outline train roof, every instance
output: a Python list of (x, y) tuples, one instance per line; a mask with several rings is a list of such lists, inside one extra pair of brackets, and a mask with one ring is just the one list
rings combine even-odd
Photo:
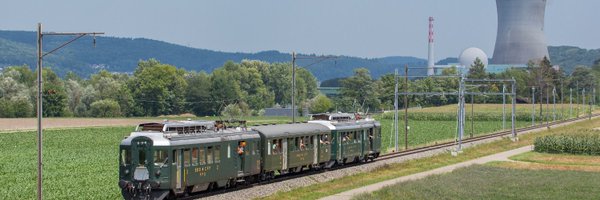
[(336, 121), (320, 120), (316, 120), (308, 121), (309, 124), (320, 124), (328, 127), (329, 129), (334, 130), (346, 130), (351, 129), (368, 128), (376, 126), (380, 126), (379, 122), (372, 119), (367, 118), (367, 119), (356, 120), (346, 121)]
[(166, 120), (162, 122), (156, 122), (144, 123), (140, 124), (136, 127), (136, 131), (161, 131), (159, 132), (175, 131), (183, 133), (192, 132), (202, 132), (208, 129), (213, 129), (215, 125), (215, 121), (199, 120), (175, 121), (170, 121)]
[(298, 123), (294, 124), (280, 124), (276, 125), (256, 126), (250, 127), (254, 130), (257, 130), (261, 134), (268, 138), (278, 137), (285, 136), (289, 136), (304, 135), (310, 133), (317, 133), (328, 132), (331, 130), (326, 126), (321, 124), (309, 123)]
[(125, 145), (123, 146), (131, 145), (131, 141), (135, 138), (140, 137), (146, 137), (150, 138), (153, 142), (153, 146), (172, 146), (194, 144), (211, 143), (216, 142), (236, 140), (242, 140), (246, 139), (261, 138), (256, 131), (249, 130), (243, 129), (226, 129), (219, 131), (214, 131), (210, 130), (201, 134), (172, 134), (156, 131), (146, 131), (132, 132), (131, 135), (123, 140), (120, 145)]
[(353, 120), (357, 117), (356, 116), (355, 114), (347, 113), (318, 113), (320, 114), (315, 114), (311, 115), (311, 119), (314, 120), (318, 120), (337, 121), (344, 121)]

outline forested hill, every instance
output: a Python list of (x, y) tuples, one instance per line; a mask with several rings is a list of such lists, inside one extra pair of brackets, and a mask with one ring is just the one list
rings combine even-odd
[[(84, 37), (57, 52), (47, 56), (44, 60), (45, 66), (49, 66), (60, 75), (64, 75), (69, 71), (73, 71), (81, 76), (86, 77), (102, 68), (115, 72), (133, 72), (137, 65), (138, 61), (154, 58), (161, 62), (190, 70), (210, 72), (214, 69), (221, 66), (228, 60), (238, 62), (244, 59), (259, 60), (270, 62), (290, 62), (291, 54), (274, 51), (266, 51), (255, 53), (232, 53), (193, 48), (183, 46), (150, 39), (105, 37), (97, 37), (95, 48), (91, 37)], [(394, 71), (394, 68), (401, 67), (407, 64), (411, 66), (426, 66), (426, 60), (413, 57), (390, 57), (371, 59), (342, 56), (335, 59), (322, 60), (318, 59), (301, 59), (297, 61), (299, 66), (305, 66), (320, 80), (325, 80), (333, 78), (351, 76), (354, 68), (363, 67), (368, 68), (373, 76), (377, 77)], [(25, 64), (35, 68), (36, 56), (36, 33), (25, 31), (0, 31), (0, 67)], [(43, 39), (44, 51), (49, 51), (72, 38), (52, 36)]]
[[(290, 62), (291, 54), (274, 51), (266, 51), (255, 53), (238, 53), (222, 52), (188, 47), (155, 40), (138, 38), (97, 37), (96, 47), (93, 46), (92, 37), (85, 37), (46, 57), (44, 63), (60, 75), (64, 75), (67, 71), (72, 71), (84, 77), (103, 69), (115, 72), (133, 72), (137, 65), (138, 61), (153, 58), (165, 63), (189, 70), (210, 72), (214, 69), (221, 66), (228, 60), (238, 62), (244, 59), (259, 60), (270, 62)], [(320, 80), (351, 76), (354, 68), (363, 67), (368, 69), (375, 78), (387, 73), (392, 73), (395, 68), (402, 68), (406, 64), (412, 67), (426, 67), (426, 60), (413, 57), (403, 57), (365, 58), (342, 56), (335, 59), (322, 60), (318, 59), (301, 59), (297, 61), (298, 65), (306, 67)], [(35, 66), (36, 46), (36, 33), (27, 31), (0, 31), (0, 68), (12, 65), (24, 65)], [(552, 64), (559, 65), (569, 74), (578, 65), (592, 66), (594, 60), (600, 59), (600, 49), (589, 50), (570, 46), (550, 46), (549, 51)], [(72, 38), (52, 36), (43, 39), (46, 52)], [(456, 60), (452, 58), (439, 61), (440, 65)], [(426, 70), (411, 70), (415, 74), (424, 74)]]

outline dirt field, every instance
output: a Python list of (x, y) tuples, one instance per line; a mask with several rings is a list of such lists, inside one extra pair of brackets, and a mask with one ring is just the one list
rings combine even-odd
[[(44, 129), (53, 128), (62, 128), (83, 127), (106, 126), (134, 126), (140, 123), (146, 122), (150, 122), (157, 121), (152, 119), (132, 118), (126, 118), (118, 119), (112, 118), (108, 119), (96, 118), (44, 118), (42, 122)], [(9, 131), (36, 130), (37, 128), (37, 118), (0, 118), (0, 131), (4, 132)]]

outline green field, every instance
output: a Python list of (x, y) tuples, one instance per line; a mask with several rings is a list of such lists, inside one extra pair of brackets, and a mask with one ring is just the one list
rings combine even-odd
[[(452, 141), (456, 138), (457, 121), (409, 121), (409, 127), (408, 142), (409, 148), (433, 144), (437, 142)], [(380, 119), (382, 126), (382, 136), (383, 138), (382, 143), (383, 149), (388, 149), (389, 152), (394, 148), (395, 138), (393, 135), (393, 120), (387, 119)], [(473, 136), (475, 136), (502, 130), (502, 121), (475, 121), (473, 124)], [(405, 146), (405, 132), (403, 120), (399, 125), (400, 130), (399, 133), (399, 149), (403, 150)], [(464, 139), (470, 137), (471, 131), (471, 125), (470, 122), (465, 125), (465, 130)], [(517, 128), (531, 125), (531, 122), (526, 122), (518, 121), (516, 124)], [(506, 121), (506, 130), (510, 130), (510, 121)]]
[[(446, 105), (444, 106), (408, 110), (408, 123), (410, 127), (408, 137), (408, 149), (412, 148), (436, 143), (446, 141), (454, 141), (457, 137), (457, 123), (456, 119), (457, 105)], [(510, 130), (511, 126), (511, 105), (506, 105), (506, 123), (504, 129), (502, 125), (502, 104), (474, 104), (472, 108), (469, 103), (466, 107), (465, 127), (464, 138), (505, 130)], [(393, 113), (384, 113), (374, 117), (381, 122), (383, 139), (382, 143), (384, 151), (388, 152), (392, 151), (395, 146), (395, 138), (393, 135)], [(544, 111), (541, 116), (539, 112), (539, 104), (536, 104), (536, 124), (543, 124), (543, 116), (548, 120), (553, 120), (555, 114), (557, 119), (569, 117), (569, 109), (571, 105), (567, 104), (556, 104), (556, 111), (552, 105), (543, 105)], [(531, 104), (516, 104), (516, 128), (531, 126)], [(405, 148), (404, 110), (399, 111), (399, 151)], [(573, 104), (572, 118), (577, 114), (577, 104)], [(580, 115), (584, 112), (584, 105), (579, 105), (582, 109)]]
[[(44, 199), (121, 199), (120, 192), (118, 186), (118, 147), (124, 136), (129, 134), (134, 127), (105, 127), (101, 128), (68, 129), (64, 130), (48, 130), (44, 132)], [(3, 163), (0, 167), (0, 199), (7, 197), (11, 199), (34, 199), (36, 195), (37, 159), (36, 132), (17, 132), (13, 133), (0, 133), (0, 153)]]
[(594, 172), (546, 170), (534, 170), (516, 169), (483, 165), (479, 165), (456, 170), (448, 174), (432, 176), (420, 180), (402, 183), (382, 189), (371, 194), (358, 195), (354, 200), (389, 199), (498, 199), (555, 199), (559, 200), (568, 199), (597, 199), (600, 194), (600, 187), (596, 187), (600, 179), (600, 173)]

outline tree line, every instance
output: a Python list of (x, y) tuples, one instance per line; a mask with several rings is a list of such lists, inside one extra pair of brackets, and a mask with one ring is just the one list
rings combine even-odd
[[(526, 68), (510, 68), (501, 73), (487, 73), (482, 61), (477, 58), (465, 73), (467, 79), (510, 79), (514, 78), (516, 82), (517, 102), (522, 103), (529, 103), (533, 100), (531, 92), (532, 87), (536, 88), (534, 95), (537, 103), (549, 101), (553, 102), (552, 90), (556, 91), (557, 104), (562, 99), (568, 104), (571, 88), (573, 93), (573, 103), (577, 103), (575, 99), (576, 94), (582, 95), (583, 90), (587, 91), (588, 101), (591, 96), (593, 88), (597, 88), (600, 83), (600, 59), (596, 60), (592, 67), (584, 66), (577, 66), (571, 74), (566, 74), (562, 69), (554, 67), (546, 57), (538, 62), (529, 62)], [(353, 77), (333, 80), (338, 82), (341, 87), (341, 95), (334, 99), (336, 109), (347, 111), (362, 111), (362, 112), (393, 109), (394, 103), (395, 78), (394, 74), (387, 74), (378, 79), (373, 79), (370, 75), (368, 70), (361, 68), (355, 70)], [(408, 89), (403, 77), (399, 79), (398, 92), (428, 92), (447, 93), (458, 92), (459, 78), (433, 78), (429, 77), (408, 80)], [(457, 95), (408, 95), (408, 106), (413, 107), (422, 106), (422, 107), (454, 104), (458, 102)], [(495, 93), (502, 92), (503, 85), (499, 83), (479, 83), (466, 91)], [(467, 102), (482, 103), (502, 103), (502, 95), (482, 95), (472, 96), (466, 95)], [(460, 74), (460, 70), (454, 66), (442, 70), (441, 75), (447, 76)], [(401, 109), (404, 105), (404, 98), (401, 94), (398, 104)], [(506, 84), (506, 92), (510, 94), (510, 85)], [(331, 85), (336, 85), (336, 83), (327, 82)]]
[[(241, 115), (262, 115), (264, 109), (276, 105), (288, 105), (291, 100), (291, 63), (269, 63), (258, 61), (245, 60), (239, 63), (227, 62), (221, 67), (215, 69), (212, 73), (189, 71), (170, 65), (161, 63), (154, 59), (139, 61), (133, 74), (113, 73), (102, 70), (85, 79), (70, 71), (63, 79), (50, 68), (43, 68), (43, 116), (48, 117), (121, 117), (175, 115), (190, 112), (199, 116), (221, 115), (224, 110), (239, 110)], [(27, 66), (12, 66), (4, 68), (0, 77), (0, 117), (31, 117), (35, 115), (35, 109), (37, 93), (36, 73)], [(316, 78), (304, 68), (297, 68), (296, 74), (297, 98), (298, 102), (306, 102), (318, 95)]]
[[(114, 73), (102, 70), (85, 79), (70, 72), (62, 79), (48, 67), (43, 69), (43, 114), (47, 117), (122, 117), (176, 115), (184, 113), (192, 113), (198, 116), (227, 115), (234, 117), (264, 114), (264, 109), (278, 105), (285, 106), (291, 104), (291, 63), (270, 63), (253, 60), (244, 60), (239, 63), (228, 62), (211, 73), (190, 71), (149, 59), (138, 62), (136, 70), (132, 74)], [(368, 69), (362, 68), (355, 69), (353, 76), (336, 80), (341, 87), (341, 94), (331, 99), (319, 93), (316, 79), (306, 68), (298, 67), (296, 72), (297, 100), (299, 109), (308, 108), (311, 113), (330, 112), (375, 112), (393, 108), (394, 102), (395, 78), (394, 74), (387, 74), (377, 79), (372, 78)], [(476, 59), (469, 69), (467, 78), (478, 79), (515, 79), (517, 83), (517, 102), (531, 103), (531, 88), (536, 87), (536, 101), (545, 102), (547, 98), (553, 98), (548, 93), (555, 89), (558, 99), (567, 98), (572, 88), (574, 96), (587, 89), (587, 94), (600, 83), (600, 59), (596, 61), (592, 67), (577, 66), (571, 74), (566, 74), (560, 69), (555, 69), (547, 58), (539, 62), (530, 62), (527, 68), (512, 68), (498, 74), (486, 73), (482, 62)], [(36, 95), (36, 73), (27, 66), (13, 66), (3, 69), (0, 78), (0, 117), (31, 117), (35, 115)], [(410, 79), (407, 86), (402, 78), (399, 82), (398, 91), (451, 93), (458, 91), (459, 79), (453, 78), (430, 78)], [(437, 106), (457, 103), (457, 95), (408, 95), (408, 106)], [(502, 96), (479, 96), (466, 96), (468, 102), (472, 98), (474, 103), (502, 103)], [(499, 82), (470, 88), (469, 90), (484, 92), (502, 92), (502, 86)], [(452, 67), (443, 69), (442, 75), (459, 75), (459, 69)], [(402, 95), (399, 100), (399, 107), (405, 106)]]

